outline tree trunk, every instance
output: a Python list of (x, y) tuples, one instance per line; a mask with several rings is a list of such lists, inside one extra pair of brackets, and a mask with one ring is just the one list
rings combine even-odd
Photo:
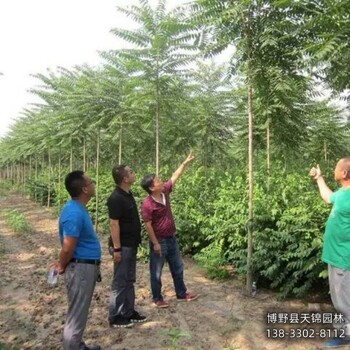
[(268, 116), (267, 123), (267, 129), (266, 136), (267, 140), (266, 147), (266, 154), (267, 160), (266, 158), (267, 165), (266, 163), (267, 169), (267, 188), (269, 189), (271, 173), (270, 156), (270, 145), (271, 140), (270, 135), (270, 130), (271, 120)]
[(32, 177), (32, 156), (29, 156), (29, 162), (28, 177), (30, 181)]
[(70, 172), (74, 171), (73, 170), (73, 142), (71, 138), (71, 142), (70, 155)]
[(35, 178), (34, 193), (34, 198), (36, 202), (37, 200), (37, 187), (38, 171), (38, 161), (36, 157), (35, 159)]
[(16, 181), (18, 186), (22, 185), (21, 184), (21, 170), (20, 163), (21, 162), (17, 163), (16, 168)]
[(253, 97), (252, 86), (248, 82), (248, 129), (249, 127), (248, 133), (249, 137), (248, 146), (248, 180), (249, 184), (248, 199), (248, 226), (247, 249), (247, 273), (246, 290), (250, 295), (253, 280), (252, 269), (253, 242), (253, 222), (254, 218), (253, 213), (253, 186), (254, 188), (253, 177), (253, 112), (252, 103)]
[(97, 232), (98, 227), (99, 213), (99, 188), (99, 167), (100, 147), (100, 130), (98, 130), (97, 140), (96, 155), (96, 190), (95, 197), (96, 201), (95, 214), (95, 231)]
[(248, 85), (247, 89), (248, 97), (248, 168), (248, 181), (249, 185), (248, 196), (248, 211), (247, 244), (247, 265), (246, 288), (247, 293), (250, 295), (252, 290), (253, 276), (252, 267), (253, 245), (253, 224), (254, 220), (253, 211), (254, 213), (253, 190), (254, 186), (253, 179), (253, 113), (253, 99), (252, 76), (253, 73), (252, 68), (252, 59), (253, 61), (252, 52), (253, 49), (252, 44), (252, 34), (250, 17), (252, 13), (249, 13), (246, 22), (245, 33), (248, 44), (248, 60), (247, 77)]
[(23, 160), (22, 167), (22, 184), (21, 182), (22, 191), (23, 195), (25, 192), (25, 187), (26, 171), (26, 164), (25, 160)]
[(58, 192), (57, 190), (58, 201), (59, 211), (61, 211), (61, 171), (62, 173), (61, 164), (61, 149), (59, 149), (58, 169)]
[(158, 99), (158, 91), (157, 93), (157, 97), (156, 116), (156, 173), (157, 177), (159, 173), (159, 125), (160, 111), (160, 107)]
[(120, 118), (120, 122), (119, 139), (119, 151), (118, 160), (118, 164), (121, 164), (122, 160), (122, 147), (123, 131), (123, 117), (121, 114)]
[(48, 152), (48, 184), (47, 189), (48, 187), (47, 204), (47, 208), (51, 207), (50, 206), (51, 198), (51, 152), (49, 147)]
[(86, 167), (86, 138), (84, 135), (83, 140), (83, 170), (85, 173), (87, 168)]
[(13, 185), (15, 182), (15, 175), (16, 177), (15, 173), (16, 175), (15, 170), (15, 163), (12, 163), (11, 168), (11, 178)]

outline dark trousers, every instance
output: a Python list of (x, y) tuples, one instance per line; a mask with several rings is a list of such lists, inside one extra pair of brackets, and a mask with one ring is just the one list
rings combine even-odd
[(109, 320), (112, 321), (119, 317), (124, 317), (129, 318), (133, 313), (135, 305), (135, 290), (134, 285), (136, 278), (136, 263), (137, 247), (122, 247), (122, 259), (118, 264), (114, 263), (114, 272), (112, 284), (112, 292), (110, 297), (109, 310)]
[(183, 262), (181, 257), (179, 248), (177, 240), (175, 236), (172, 237), (164, 238), (158, 241), (161, 247), (161, 255), (155, 253), (153, 248), (153, 244), (154, 243), (150, 242), (150, 273), (151, 285), (153, 301), (163, 300), (163, 297), (161, 293), (162, 284), (161, 279), (163, 267), (165, 262), (168, 263), (173, 280), (174, 285), (177, 297), (184, 297), (187, 290), (184, 283), (183, 272)]

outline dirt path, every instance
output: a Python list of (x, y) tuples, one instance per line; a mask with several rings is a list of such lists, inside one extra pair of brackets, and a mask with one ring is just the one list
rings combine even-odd
[[(102, 265), (103, 281), (96, 287), (85, 337), (87, 342), (100, 344), (104, 350), (125, 349), (151, 349), (164, 350), (168, 349), (211, 350), (235, 349), (246, 350), (304, 350), (319, 349), (319, 339), (303, 339), (295, 340), (287, 339), (271, 340), (266, 337), (266, 312), (271, 313), (276, 310), (310, 313), (310, 307), (297, 300), (283, 303), (276, 301), (274, 295), (259, 290), (256, 298), (245, 297), (240, 281), (234, 280), (223, 282), (213, 281), (206, 278), (204, 272), (189, 259), (185, 260), (185, 277), (188, 288), (201, 294), (197, 301), (189, 303), (176, 303), (169, 271), (165, 268), (163, 280), (165, 297), (170, 303), (170, 308), (159, 310), (151, 306), (150, 299), (148, 265), (138, 262), (136, 287), (137, 297), (137, 309), (150, 318), (149, 322), (124, 330), (109, 329), (107, 318), (112, 266), (112, 262), (106, 251), (106, 238), (101, 236), (104, 252)], [(57, 235), (57, 219), (51, 212), (20, 196), (12, 194), (0, 200), (0, 349), (23, 349), (48, 350), (61, 348), (61, 337), (66, 309), (66, 293), (62, 277), (57, 288), (52, 288), (45, 282), (50, 261), (57, 258), (59, 247)], [(25, 215), (35, 229), (33, 234), (19, 234), (6, 227), (2, 213), (5, 208), (17, 208)]]

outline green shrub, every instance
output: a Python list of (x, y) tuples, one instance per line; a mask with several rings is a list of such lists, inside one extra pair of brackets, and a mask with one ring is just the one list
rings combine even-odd
[[(236, 272), (245, 277), (247, 261), (247, 238), (248, 224), (253, 226), (253, 266), (254, 278), (260, 286), (276, 289), (281, 297), (305, 295), (322, 285), (327, 289), (326, 276), (326, 265), (320, 260), (324, 227), (330, 208), (325, 205), (319, 195), (317, 187), (307, 176), (307, 169), (301, 169), (299, 173), (288, 174), (282, 171), (268, 179), (262, 166), (254, 174), (254, 222), (248, 223), (248, 184), (245, 169), (225, 172), (220, 169), (209, 169), (190, 167), (176, 185), (171, 198), (173, 212), (175, 219), (180, 246), (183, 252), (194, 256), (198, 262), (207, 268), (210, 277), (226, 277), (227, 271), (222, 267), (228, 264), (233, 266)], [(109, 222), (106, 201), (115, 186), (109, 169), (101, 171), (99, 179), (99, 209), (98, 224), (100, 232), (109, 235)], [(132, 189), (139, 208), (147, 194), (140, 187), (139, 182), (144, 174), (152, 172), (152, 169), (135, 169), (139, 179)], [(57, 180), (52, 186), (55, 190), (55, 205), (58, 210), (69, 198), (62, 179), (60, 189)], [(140, 251), (140, 258), (146, 259), (148, 255), (147, 233), (143, 230), (143, 241)], [(92, 198), (88, 206), (91, 216), (95, 220), (96, 198)], [(162, 179), (167, 180), (170, 175), (169, 169), (164, 167)], [(43, 188), (47, 188), (44, 175), (37, 177), (43, 180)], [(94, 178), (94, 174), (89, 172), (90, 177)]]
[(27, 220), (23, 213), (22, 213), (16, 209), (6, 209), (4, 212), (5, 219), (8, 226), (12, 228), (15, 232), (20, 233), (31, 233), (35, 230), (33, 228)]
[(227, 262), (222, 251), (220, 244), (213, 243), (205, 248), (201, 250), (201, 252), (196, 254), (194, 257), (197, 262), (203, 267), (204, 267), (206, 271), (209, 278), (216, 279), (226, 279), (230, 276), (229, 272), (226, 267)]
[(0, 350), (20, 350), (20, 348), (18, 346), (14, 345), (8, 345), (1, 342), (0, 343)]
[(208, 223), (215, 211), (214, 204), (214, 195), (211, 189), (215, 184), (215, 173), (211, 172), (207, 175), (202, 167), (188, 172), (176, 183), (171, 197), (172, 209), (175, 219), (180, 247), (184, 253), (188, 253), (194, 255), (210, 244), (210, 232), (208, 232)]
[[(30, 197), (43, 206), (47, 206), (48, 202), (49, 190), (49, 183), (45, 175), (40, 175), (36, 181), (34, 178), (28, 180), (26, 184), (26, 190)], [(50, 201), (49, 205), (52, 206), (56, 203), (56, 184), (55, 180), (50, 180)]]
[[(253, 242), (254, 245), (253, 264), (254, 279), (262, 286), (276, 289), (282, 298), (290, 295), (302, 296), (312, 291), (315, 286), (323, 285), (326, 289), (328, 284), (324, 282), (326, 265), (320, 260), (324, 227), (330, 209), (322, 202), (316, 185), (305, 175), (281, 173), (271, 178), (267, 184), (266, 174), (255, 172), (254, 203)], [(208, 274), (216, 277), (221, 274), (220, 265), (232, 264), (238, 273), (245, 275), (247, 263), (247, 241), (248, 215), (247, 180), (244, 175), (231, 174), (212, 171), (209, 175), (199, 168), (196, 172), (186, 174), (176, 186), (173, 197), (173, 210), (177, 223), (181, 247), (195, 255), (196, 259), (208, 269)]]
[(0, 196), (5, 196), (13, 189), (13, 185), (10, 180), (0, 180)]

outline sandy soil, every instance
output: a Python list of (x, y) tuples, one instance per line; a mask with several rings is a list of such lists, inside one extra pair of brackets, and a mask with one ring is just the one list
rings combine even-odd
[[(318, 336), (311, 340), (307, 337), (296, 340), (285, 337), (280, 339), (271, 339), (266, 336), (266, 312), (271, 313), (277, 310), (307, 313), (331, 308), (330, 304), (315, 305), (307, 304), (300, 300), (281, 302), (277, 301), (273, 293), (259, 289), (256, 298), (245, 296), (243, 284), (235, 277), (228, 281), (215, 281), (207, 279), (204, 271), (194, 264), (191, 259), (185, 259), (185, 277), (188, 288), (200, 294), (200, 299), (189, 303), (176, 302), (169, 269), (165, 269), (163, 279), (164, 293), (171, 306), (167, 309), (157, 309), (152, 306), (150, 300), (148, 265), (139, 261), (137, 268), (136, 299), (137, 309), (149, 317), (149, 321), (129, 329), (110, 329), (107, 320), (112, 267), (112, 262), (107, 252), (106, 237), (101, 237), (104, 252), (102, 265), (103, 281), (97, 284), (85, 333), (85, 339), (88, 344), (100, 344), (104, 350), (125, 349), (152, 349), (163, 350), (167, 349), (212, 350), (234, 349), (247, 350), (276, 350), (280, 349), (299, 350), (319, 349), (322, 342)], [(61, 339), (67, 305), (65, 287), (61, 277), (56, 288), (49, 287), (46, 280), (50, 262), (57, 258), (59, 250), (57, 231), (57, 218), (48, 210), (16, 194), (11, 194), (0, 199), (0, 349), (61, 349)], [(16, 208), (24, 214), (36, 230), (32, 234), (16, 233), (6, 226), (2, 212), (6, 208)], [(295, 325), (300, 328), (304, 325)]]

